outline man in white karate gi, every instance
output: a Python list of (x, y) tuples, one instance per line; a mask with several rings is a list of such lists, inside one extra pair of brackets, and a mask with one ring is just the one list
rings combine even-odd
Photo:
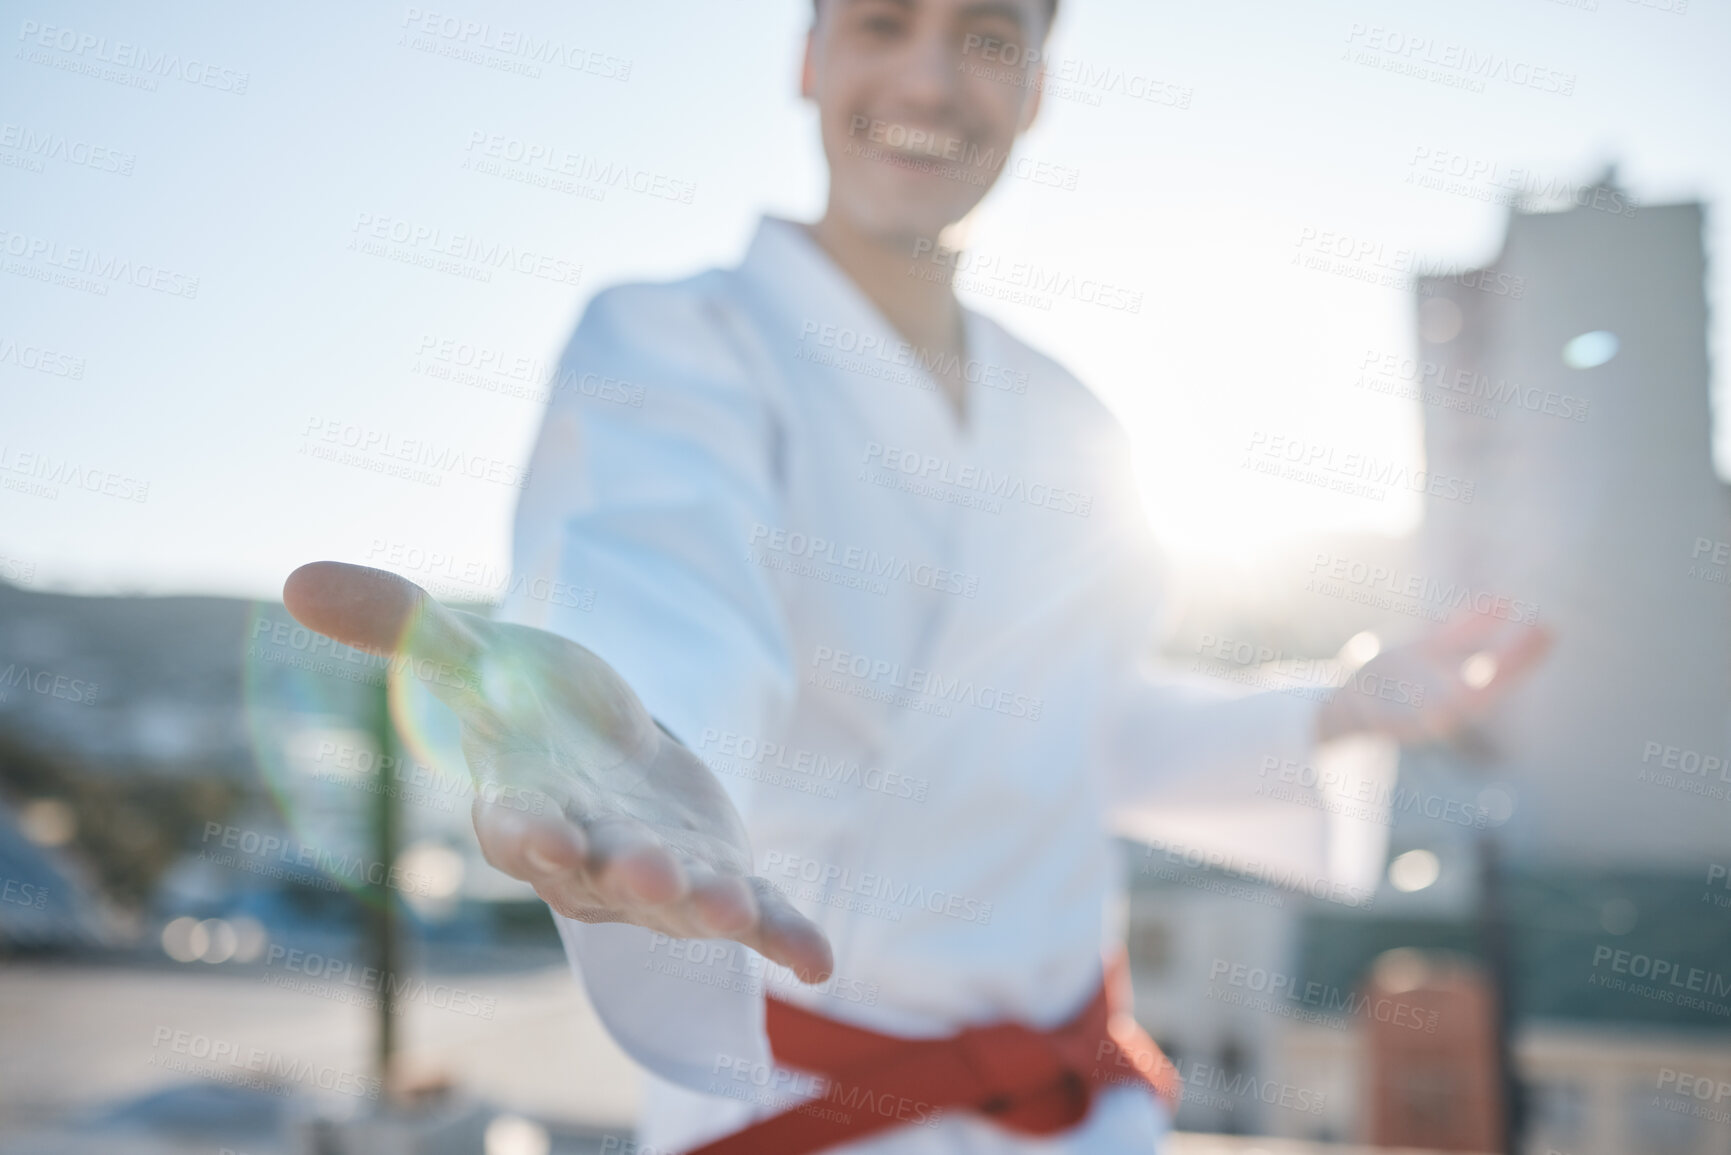
[[(1117, 818), (1171, 802), (1251, 800), (1265, 758), (1305, 760), (1314, 744), (1357, 731), (1417, 739), (1444, 736), (1498, 695), (1544, 648), (1535, 631), (1507, 641), (1476, 621), (1382, 656), (1327, 702), (1275, 692), (1240, 697), (1159, 683), (1141, 669), (1156, 606), (1146, 529), (1123, 431), (1099, 401), (1063, 368), (960, 303), (928, 257), (937, 236), (977, 204), (1040, 104), (1039, 55), (1053, 0), (818, 0), (800, 83), (818, 109), (831, 181), (825, 214), (812, 226), (765, 219), (739, 266), (671, 284), (617, 286), (593, 298), (563, 358), (563, 380), (615, 378), (642, 390), (562, 390), (549, 405), (515, 523), (517, 589), (593, 589), (593, 599), (518, 597), (495, 623), (441, 609), (403, 579), (355, 566), (316, 562), (290, 576), (284, 600), (302, 622), (356, 646), (415, 656), (412, 668), (459, 717), (472, 772), (512, 788), (513, 806), (477, 804), (474, 826), (489, 862), (531, 885), (552, 907), (571, 957), (608, 1029), (651, 1074), (641, 1141), (647, 1150), (918, 1152), (1117, 1152), (1151, 1149), (1169, 1122), (1148, 1055), (1101, 1009), (1111, 901), (1121, 886), (1109, 832)], [(1423, 707), (1376, 695), (1383, 678), (1424, 687)], [(1499, 673), (1464, 683), (1461, 662), (1488, 649)], [(553, 800), (540, 818), (520, 808), (523, 790)]]

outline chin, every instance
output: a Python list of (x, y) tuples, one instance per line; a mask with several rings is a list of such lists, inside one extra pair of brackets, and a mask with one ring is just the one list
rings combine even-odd
[(934, 240), (948, 227), (963, 218), (977, 201), (959, 201), (951, 187), (932, 187), (936, 184), (949, 185), (943, 177), (928, 177), (894, 172), (881, 175), (890, 178), (858, 181), (855, 188), (841, 198), (858, 228), (867, 234), (885, 241), (910, 243), (919, 239)]

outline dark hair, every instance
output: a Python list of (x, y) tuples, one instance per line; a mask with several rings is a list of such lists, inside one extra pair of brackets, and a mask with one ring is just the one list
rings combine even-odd
[[(1056, 16), (1059, 4), (1059, 0), (1046, 0), (1047, 17), (1048, 19), (1047, 28), (1049, 29)], [(821, 0), (813, 0), (814, 15)]]

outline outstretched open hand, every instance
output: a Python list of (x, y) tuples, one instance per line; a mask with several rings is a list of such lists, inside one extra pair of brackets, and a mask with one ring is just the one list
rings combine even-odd
[(1475, 613), (1456, 620), (1416, 642), (1386, 651), (1371, 659), (1325, 702), (1317, 718), (1317, 738), (1323, 741), (1357, 732), (1375, 733), (1410, 743), (1444, 740), (1454, 736), (1485, 713), (1543, 659), (1553, 642), (1552, 634), (1544, 627), (1517, 625)]
[[(750, 875), (751, 853), (743, 823), (714, 775), (696, 756), (660, 729), (627, 683), (597, 655), (556, 634), (446, 609), (417, 585), (384, 571), (337, 562), (317, 562), (297, 568), (284, 585), (284, 603), (306, 627), (362, 650), (391, 655), (454, 711), (460, 723), (463, 749), (478, 788), (473, 820), (482, 851), (492, 866), (527, 882), (560, 914), (587, 922), (627, 922), (677, 937), (734, 939), (816, 983), (827, 978), (833, 965), (829, 945), (820, 931), (765, 880)], [(548, 800), (541, 814), (525, 812), (524, 797)]]

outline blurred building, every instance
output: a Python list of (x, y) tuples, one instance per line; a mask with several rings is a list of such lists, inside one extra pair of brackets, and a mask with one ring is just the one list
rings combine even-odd
[[(1731, 693), (1731, 588), (1711, 577), (1713, 545), (1731, 540), (1731, 496), (1712, 468), (1702, 207), (1645, 205), (1633, 216), (1580, 206), (1567, 212), (1513, 215), (1502, 255), (1488, 268), (1422, 282), (1419, 358), (1436, 366), (1437, 388), (1494, 408), (1495, 416), (1427, 405), (1425, 434), (1428, 469), (1474, 483), (1473, 503), (1430, 500), (1421, 541), (1424, 568), (1433, 578), (1498, 593), (1522, 590), (1558, 634), (1557, 650), (1518, 703), (1489, 729), (1493, 758), (1518, 780), (1507, 840), (1510, 855), (1538, 862), (1695, 871), (1726, 851), (1730, 780), (1719, 772), (1683, 771), (1681, 751), (1722, 758)], [(1628, 198), (1604, 185), (1603, 204)]]
[[(1506, 913), (1510, 1045), (1523, 1094), (1528, 1151), (1587, 1155), (1731, 1152), (1731, 714), (1731, 496), (1712, 468), (1702, 206), (1635, 206), (1608, 177), (1565, 212), (1513, 212), (1502, 254), (1485, 268), (1423, 278), (1416, 287), (1420, 343), (1412, 362), (1395, 368), (1423, 405), (1428, 472), (1471, 484), (1472, 501), (1430, 499), (1412, 563), (1388, 587), (1550, 627), (1558, 639), (1548, 662), (1512, 704), (1460, 750), (1403, 752), (1398, 790), (1425, 805), (1395, 810), (1388, 827), (1390, 860), (1417, 866), (1361, 910), (1252, 888), (1223, 893), (1224, 878), (1133, 870), (1131, 936), (1140, 1014), (1164, 1043), (1208, 1072), (1247, 1071), (1236, 1096), (1203, 1095), (1181, 1112), (1180, 1123), (1329, 1139), (1363, 1134), (1372, 1109), (1366, 1041), (1374, 1008), (1361, 1000), (1378, 965), (1413, 947), (1435, 960), (1485, 955), (1483, 838), (1492, 837), (1502, 863), (1493, 891)], [(1264, 1082), (1321, 1095), (1320, 1111), (1303, 1111), (1260, 1090)]]
[[(1486, 726), (1481, 750), (1446, 771), (1484, 780), (1510, 812), (1499, 833), (1517, 928), (1511, 1001), (1532, 1041), (1570, 1021), (1571, 1047), (1531, 1047), (1519, 1064), (1532, 1084), (1532, 1140), (1577, 1151), (1731, 1151), (1731, 1085), (1722, 1084), (1731, 1041), (1731, 924), (1712, 893), (1731, 857), (1731, 778), (1724, 769), (1731, 682), (1731, 594), (1712, 558), (1731, 537), (1731, 497), (1713, 469), (1702, 206), (1691, 204), (1640, 207), (1608, 177), (1568, 212), (1513, 215), (1502, 254), (1488, 267), (1420, 284), (1420, 360), (1437, 366), (1437, 384), (1492, 409), (1427, 407), (1427, 467), (1474, 483), (1474, 503), (1430, 501), (1420, 551), (1436, 580), (1535, 598), (1558, 643), (1552, 656), (1517, 702)], [(1678, 1097), (1697, 1085), (1728, 1088), (1715, 1110)], [(1659, 1053), (1625, 1070), (1636, 1037)]]

